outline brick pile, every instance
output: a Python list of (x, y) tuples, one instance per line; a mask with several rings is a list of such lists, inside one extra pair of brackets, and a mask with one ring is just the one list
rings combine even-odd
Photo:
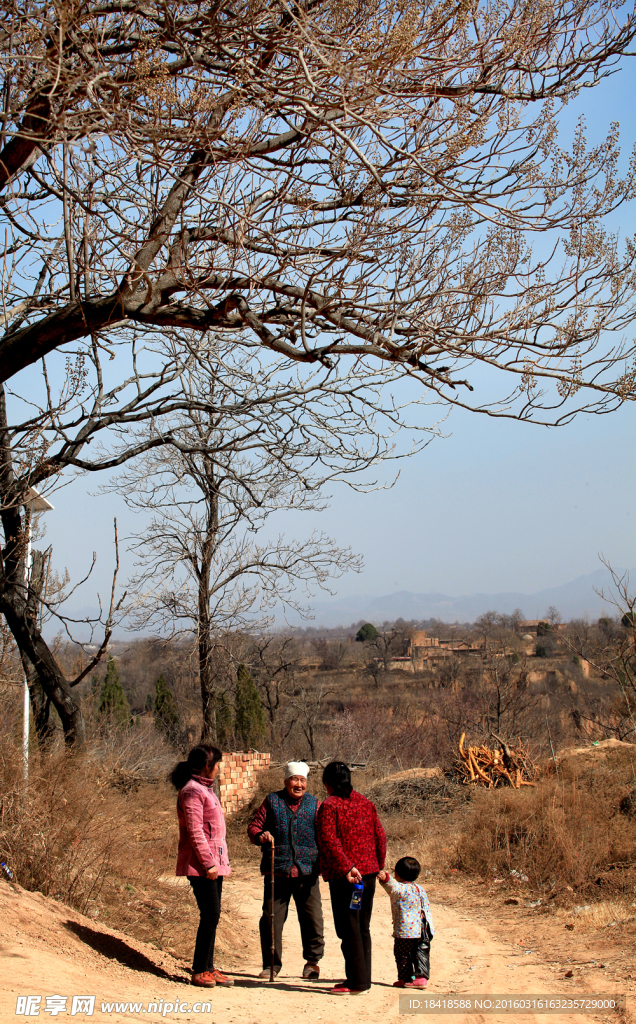
[(235, 813), (248, 803), (258, 787), (257, 773), (270, 767), (270, 753), (249, 752), (251, 753), (233, 752), (235, 753), (224, 753), (218, 777), (219, 798), (226, 814)]

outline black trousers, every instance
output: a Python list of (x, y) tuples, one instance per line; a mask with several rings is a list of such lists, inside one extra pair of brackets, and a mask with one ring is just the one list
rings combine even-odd
[[(295, 903), (300, 928), (304, 960), (310, 963), (317, 963), (324, 955), (324, 929), (319, 878), (315, 875), (292, 878), (274, 877), (274, 967), (282, 966), (282, 935), (292, 897)], [(272, 911), (271, 890), (271, 877), (264, 876), (264, 895), (262, 916), (259, 924), (263, 969), (270, 967), (271, 951), (271, 915)]]
[(346, 983), (350, 989), (365, 990), (371, 987), (372, 951), (370, 926), (376, 883), (376, 874), (364, 875), (362, 881), (364, 886), (360, 910), (350, 910), (350, 903), (353, 891), (353, 884), (344, 879), (329, 882), (331, 901), (336, 933), (341, 941), (341, 947), (345, 962)]
[(423, 977), (428, 980), (430, 976), (430, 940), (426, 935), (419, 938), (394, 938), (394, 954), (397, 966), (399, 981), (409, 981), (414, 977)]
[(197, 974), (214, 970), (214, 952), (216, 933), (221, 911), (222, 885), (223, 881), (222, 877), (212, 880), (205, 877), (193, 876), (188, 876), (200, 913), (200, 919), (196, 938), (192, 969), (193, 973)]

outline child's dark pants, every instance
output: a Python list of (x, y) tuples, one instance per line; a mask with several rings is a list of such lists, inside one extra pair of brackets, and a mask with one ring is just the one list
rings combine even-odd
[(394, 938), (394, 951), (398, 972), (398, 980), (403, 981), (410, 981), (413, 976), (429, 979), (430, 973), (430, 941), (428, 937), (424, 936), (419, 938)]

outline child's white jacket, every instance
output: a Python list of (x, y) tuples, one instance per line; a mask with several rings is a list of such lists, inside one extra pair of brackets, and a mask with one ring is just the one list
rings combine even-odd
[(420, 938), (422, 934), (422, 918), (424, 917), (429, 925), (431, 936), (435, 933), (428, 898), (424, 888), (414, 882), (408, 883), (402, 883), (389, 876), (388, 882), (379, 882), (390, 897), (393, 922), (393, 933), (395, 938)]

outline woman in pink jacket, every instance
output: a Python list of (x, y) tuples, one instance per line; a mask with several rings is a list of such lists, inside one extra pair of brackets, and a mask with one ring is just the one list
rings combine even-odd
[(178, 791), (177, 810), (179, 825), (179, 841), (176, 872), (178, 876), (187, 876), (194, 893), (200, 914), (192, 968), (192, 985), (209, 988), (217, 984), (225, 986), (233, 985), (233, 981), (213, 966), (216, 931), (220, 916), (223, 878), (230, 874), (224, 814), (213, 787), (222, 756), (221, 751), (210, 745), (202, 744), (191, 749), (186, 761), (179, 762), (171, 773), (171, 781)]

